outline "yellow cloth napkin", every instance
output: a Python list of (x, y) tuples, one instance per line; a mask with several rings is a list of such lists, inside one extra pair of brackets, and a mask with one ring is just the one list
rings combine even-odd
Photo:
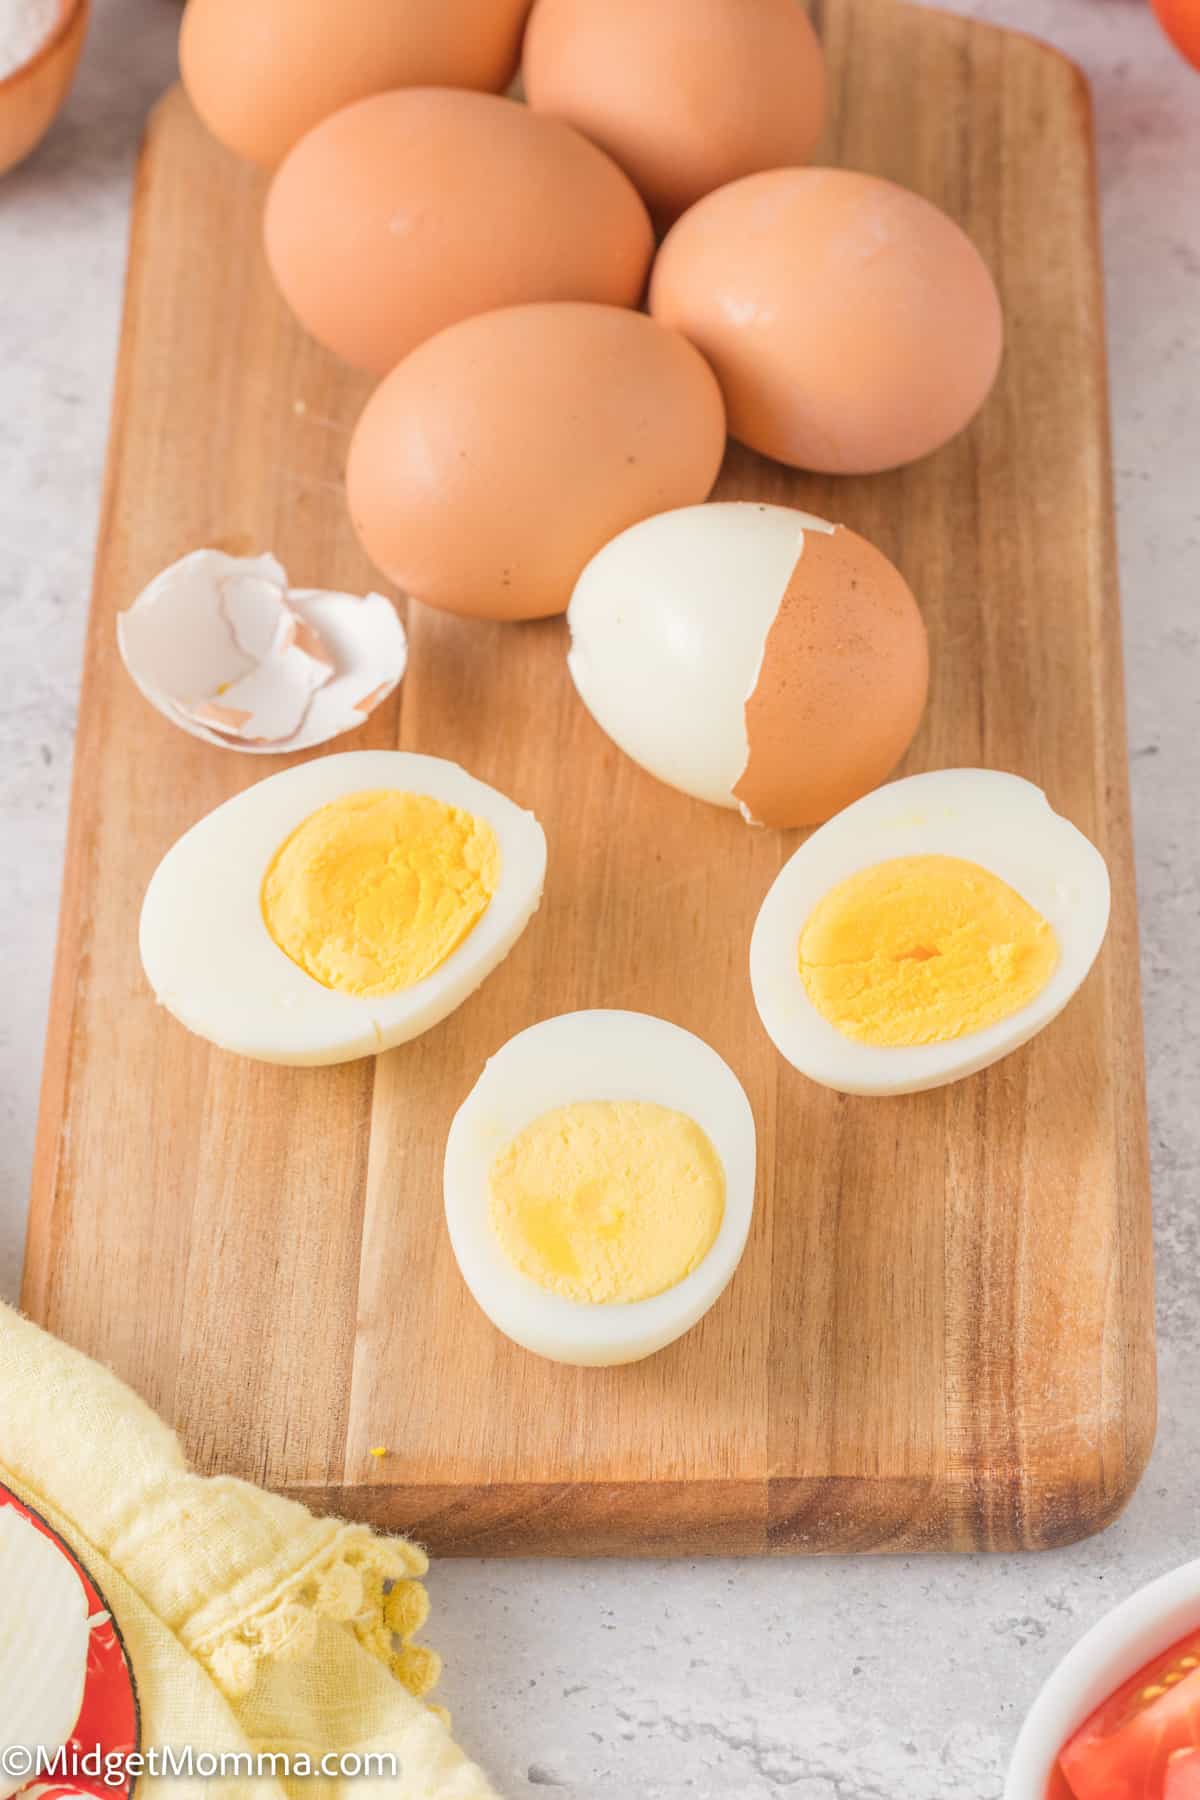
[(362, 1526), (313, 1517), (304, 1507), (232, 1478), (199, 1476), (189, 1469), (174, 1434), (112, 1372), (58, 1341), (9, 1308), (0, 1306), (0, 1478), (62, 1534), (102, 1589), (125, 1639), (140, 1694), (143, 1745), (207, 1752), (305, 1752), (315, 1766), (326, 1753), (395, 1752), (401, 1778), (281, 1780), (237, 1775), (222, 1779), (144, 1778), (147, 1793), (324, 1799), (495, 1800), (487, 1779), (456, 1747), (443, 1716), (421, 1700), (439, 1676), (437, 1654), (411, 1641), (426, 1619), (425, 1554), (404, 1539), (381, 1539)]

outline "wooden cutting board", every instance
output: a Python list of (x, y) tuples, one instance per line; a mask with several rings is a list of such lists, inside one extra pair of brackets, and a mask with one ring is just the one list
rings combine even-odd
[[(1075, 68), (1032, 40), (883, 0), (841, 0), (824, 11), (835, 107), (828, 158), (905, 181), (961, 219), (998, 275), (1010, 341), (999, 386), (971, 431), (918, 467), (861, 482), (800, 477), (732, 448), (719, 492), (795, 504), (853, 524), (899, 562), (929, 624), (934, 674), (930, 710), (906, 769), (981, 763), (1030, 776), (1107, 854), (1115, 884), (1112, 930), (1096, 971), (1064, 1017), (1028, 1048), (982, 1075), (935, 1093), (884, 1101), (840, 1097), (804, 1082), (773, 1053), (752, 1007), (745, 966), (754, 910), (798, 836), (759, 831), (657, 785), (617, 753), (586, 716), (565, 673), (563, 623), (491, 627), (409, 608), (412, 660), (402, 693), (349, 742), (450, 756), (536, 810), (548, 832), (551, 870), (541, 916), (482, 991), (434, 1033), (378, 1060), (313, 1072), (264, 1067), (211, 1051), (153, 1005), (135, 953), (137, 910), (155, 862), (186, 825), (265, 773), (263, 763), (192, 742), (146, 707), (117, 662), (113, 616), (162, 565), (197, 545), (279, 553), (298, 583), (358, 589), (376, 582), (350, 535), (340, 487), (347, 437), (367, 387), (304, 339), (274, 295), (257, 243), (262, 181), (211, 144), (177, 91), (156, 109), (139, 166), (124, 330), (79, 728), (58, 964), (53, 995), (23, 1303), (51, 1329), (110, 1363), (175, 1424), (198, 1462), (418, 1536), (439, 1552), (676, 1553), (1045, 1546), (1065, 1543), (1112, 1520), (1138, 1481), (1154, 1434), (1154, 1381), (1146, 1128), (1092, 146), (1087, 89)], [(524, 1355), (486, 1325), (457, 1278), (441, 1220), (440, 1161), (448, 1122), (490, 1053), (532, 1019), (596, 1004), (658, 1012), (712, 1041), (742, 1078), (758, 1119), (762, 1161), (753, 1236), (735, 1283), (697, 1331), (647, 1363), (611, 1371), (567, 1370)]]

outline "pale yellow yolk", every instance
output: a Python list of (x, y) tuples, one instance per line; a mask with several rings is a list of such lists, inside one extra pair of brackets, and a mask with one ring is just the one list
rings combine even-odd
[(583, 1302), (631, 1302), (646, 1299), (678, 1284), (701, 1263), (717, 1236), (725, 1207), (724, 1167), (707, 1136), (691, 1117), (661, 1105), (637, 1101), (592, 1101), (568, 1105), (545, 1114), (523, 1130), (494, 1161), (490, 1174), (490, 1222), (504, 1254), (521, 1274), (562, 1297)]
[(390, 994), (413, 985), (438, 968), (476, 925), (498, 888), (501, 851), (488, 823), (427, 795), (379, 789), (340, 797), (307, 817), (275, 853), (260, 892), (263, 917), (272, 938), (293, 962), (326, 987), (365, 999)]
[(898, 858), (861, 870), (826, 893), (802, 928), (798, 949), (799, 971), (808, 996), (820, 1014), (846, 1036), (871, 1046), (892, 1047), (925, 1045), (955, 1039), (980, 1030), (1022, 1009), (1045, 987), (1059, 960), (1058, 940), (1049, 922), (998, 876), (972, 862), (939, 854)]

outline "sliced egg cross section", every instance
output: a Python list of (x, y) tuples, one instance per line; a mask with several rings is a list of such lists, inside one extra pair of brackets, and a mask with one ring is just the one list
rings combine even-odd
[(446, 960), (484, 915), (500, 882), (501, 858), (495, 831), (484, 819), (429, 795), (384, 789), (343, 796), (307, 816), (276, 853), (262, 885), (262, 910), (270, 935), (293, 961), (324, 986), (361, 997), (381, 998), (422, 981)]
[(152, 879), (141, 911), (140, 944), (143, 965), (158, 1000), (188, 1028), (226, 1049), (267, 1062), (326, 1064), (378, 1052), (416, 1037), (452, 1012), (508, 954), (540, 903), (546, 863), (545, 837), (535, 817), (449, 761), (404, 752), (376, 751), (331, 756), (273, 775), (216, 809), (184, 835), (164, 857)]
[(445, 1158), (445, 1209), (452, 1247), (467, 1286), (488, 1319), (518, 1345), (552, 1360), (581, 1365), (620, 1364), (648, 1356), (681, 1336), (709, 1310), (732, 1277), (745, 1245), (752, 1214), (755, 1176), (755, 1127), (749, 1103), (737, 1078), (716, 1052), (695, 1036), (660, 1018), (623, 1011), (596, 1010), (561, 1015), (523, 1030), (492, 1057), (451, 1123)]
[(551, 1109), (525, 1128), (493, 1161), (489, 1179), (489, 1224), (511, 1264), (542, 1287), (571, 1299), (602, 1303), (637, 1301), (662, 1293), (693, 1272), (713, 1245), (724, 1213), (724, 1170), (702, 1127), (685, 1113), (646, 1100), (589, 1100)]
[(1003, 772), (960, 768), (914, 776), (879, 789), (837, 815), (796, 851), (774, 882), (759, 912), (750, 947), (750, 982), (764, 1027), (783, 1056), (810, 1079), (850, 1094), (900, 1094), (935, 1087), (982, 1069), (1026, 1042), (1052, 1020), (1079, 988), (1098, 954), (1107, 926), (1110, 896), (1108, 872), (1100, 853), (1072, 824), (1052, 811), (1040, 788)]

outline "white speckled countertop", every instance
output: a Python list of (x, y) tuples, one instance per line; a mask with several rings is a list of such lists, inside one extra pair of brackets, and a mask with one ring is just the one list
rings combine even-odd
[[(747, 1800), (995, 1800), (1019, 1716), (1058, 1656), (1104, 1608), (1146, 1580), (1200, 1551), (1196, 1501), (1200, 1483), (1200, 1057), (1200, 839), (1195, 822), (1200, 763), (1200, 80), (1167, 49), (1142, 0), (972, 0), (960, 9), (1042, 35), (1079, 60), (1093, 80), (1099, 134), (1157, 1222), (1162, 1425), (1150, 1470), (1124, 1518), (1099, 1540), (1041, 1557), (678, 1563), (457, 1563), (434, 1570), (431, 1636), (448, 1657), (444, 1695), (461, 1736), (510, 1797), (551, 1788), (577, 1800), (693, 1794)], [(172, 0), (101, 0), (69, 111), (34, 161), (0, 184), (0, 741), (0, 968), (0, 1294), (17, 1290), (69, 782), (73, 721), (119, 317), (131, 166), (144, 111), (171, 76), (178, 7)]]

